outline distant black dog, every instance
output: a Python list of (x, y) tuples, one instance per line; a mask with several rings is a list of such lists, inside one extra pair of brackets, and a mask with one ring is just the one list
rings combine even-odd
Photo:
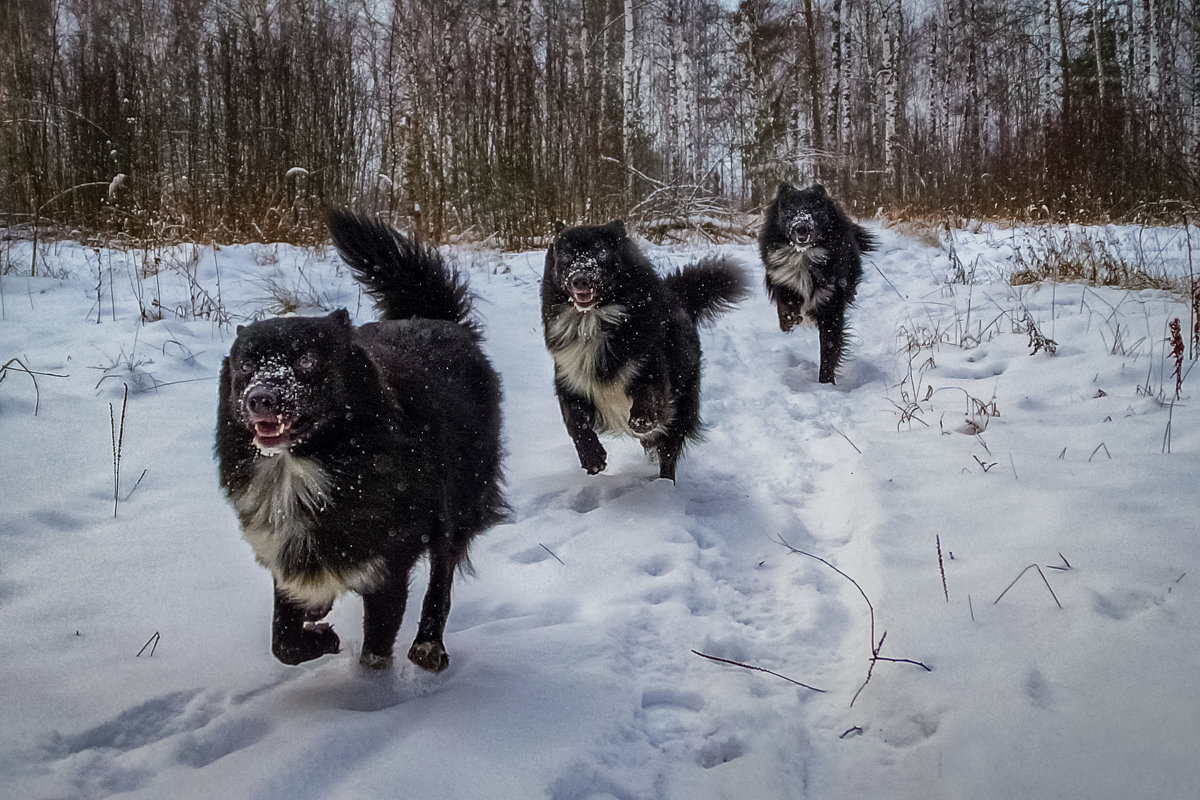
[(555, 363), (555, 386), (564, 420), (583, 467), (590, 475), (605, 470), (607, 455), (596, 432), (633, 435), (658, 459), (661, 477), (674, 480), (677, 460), (686, 442), (699, 437), (701, 347), (696, 325), (716, 318), (748, 293), (742, 271), (720, 257), (707, 259), (660, 278), (618, 220), (605, 226), (577, 227), (560, 232), (548, 250), (541, 290), (545, 343)]
[(216, 446), (221, 481), (259, 562), (273, 572), (275, 587), (272, 651), (283, 663), (296, 664), (339, 651), (339, 638), (327, 624), (317, 624), (344, 590), (361, 594), (364, 606), (362, 665), (375, 668), (388, 666), (407, 600), (409, 572), (422, 554), (429, 555), (430, 576), (417, 634), (407, 657), (420, 667), (438, 672), (449, 662), (442, 640), (456, 567), (465, 564), (470, 539), (499, 520), (506, 509), (500, 487), (500, 390), (498, 377), (480, 348), (465, 282), (432, 250), (378, 222), (335, 212), (329, 217), (333, 239), (344, 260), (376, 299), (384, 321), (354, 328), (345, 309), (320, 318), (277, 318), (241, 327), (221, 373)]
[(776, 303), (781, 330), (788, 332), (797, 324), (815, 324), (818, 329), (820, 348), (819, 382), (833, 383), (844, 352), (846, 327), (845, 312), (854, 299), (862, 274), (861, 253), (874, 249), (875, 241), (869, 233), (846, 216), (820, 184), (801, 191), (784, 182), (766, 213), (759, 244), (766, 274), (765, 279), (768, 296)]

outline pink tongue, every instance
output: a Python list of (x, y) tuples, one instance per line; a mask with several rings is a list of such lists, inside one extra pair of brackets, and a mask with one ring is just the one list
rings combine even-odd
[(258, 437), (267, 438), (276, 438), (283, 434), (287, 427), (284, 423), (277, 421), (257, 421), (255, 424), (255, 432)]

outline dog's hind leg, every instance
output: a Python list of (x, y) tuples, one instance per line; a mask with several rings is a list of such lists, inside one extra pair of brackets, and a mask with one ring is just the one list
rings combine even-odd
[(340, 652), (340, 642), (338, 636), (328, 624), (313, 624), (310, 617), (311, 609), (290, 599), (276, 584), (274, 595), (274, 609), (272, 629), (272, 652), (278, 660), (286, 664), (295, 665), (316, 659), (323, 655)]
[(444, 647), (443, 640), (444, 631), (450, 609), (452, 584), (455, 570), (465, 554), (448, 541), (445, 545), (431, 547), (429, 555), (430, 573), (428, 587), (424, 598), (418, 632), (408, 654), (408, 659), (421, 668), (437, 673), (447, 668), (449, 664), (449, 657)]
[(403, 617), (408, 598), (408, 569), (389, 574), (382, 585), (363, 595), (364, 616), (363, 621), (364, 636), (360, 664), (370, 669), (382, 669), (391, 665), (393, 648)]

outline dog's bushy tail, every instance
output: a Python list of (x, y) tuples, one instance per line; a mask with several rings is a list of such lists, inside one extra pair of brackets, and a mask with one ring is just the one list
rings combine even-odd
[(668, 288), (678, 299), (689, 316), (699, 324), (708, 324), (749, 295), (749, 281), (744, 271), (731, 259), (714, 255), (670, 273), (664, 279)]
[(330, 210), (328, 220), (333, 242), (340, 255), (359, 281), (373, 297), (383, 320), (420, 318), (451, 321), (461, 325), (478, 337), (479, 329), (472, 313), (472, 298), (465, 280), (454, 266), (447, 263), (435, 248), (424, 245), (413, 235), (405, 235), (383, 222), (342, 210)]
[(871, 233), (859, 225), (853, 224), (853, 237), (857, 245), (860, 252), (868, 252), (876, 249), (878, 245), (877, 238)]

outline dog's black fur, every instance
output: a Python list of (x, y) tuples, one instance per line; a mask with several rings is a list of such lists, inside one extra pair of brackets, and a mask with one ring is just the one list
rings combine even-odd
[(319, 318), (276, 318), (241, 327), (221, 371), (216, 446), (221, 482), (259, 562), (272, 571), (275, 583), (272, 651), (283, 663), (296, 664), (339, 651), (339, 638), (322, 619), (339, 593), (353, 590), (364, 597), (362, 664), (376, 669), (388, 666), (407, 601), (409, 573), (422, 554), (428, 555), (430, 579), (409, 660), (430, 671), (442, 671), (449, 661), (442, 641), (456, 568), (464, 566), (472, 538), (501, 519), (506, 508), (500, 487), (500, 381), (480, 347), (465, 282), (436, 252), (376, 221), (337, 211), (329, 215), (332, 238), (345, 261), (376, 299), (383, 321), (354, 328), (345, 309)]
[(596, 432), (634, 435), (658, 460), (661, 477), (674, 480), (677, 461), (685, 444), (701, 435), (700, 394), (701, 350), (697, 324), (711, 321), (748, 294), (744, 273), (724, 258), (710, 258), (660, 277), (626, 232), (622, 221), (602, 226), (579, 226), (559, 232), (548, 251), (541, 289), (544, 340), (555, 362), (555, 387), (566, 427), (575, 445), (582, 467), (591, 475), (605, 470), (607, 455)]
[(833, 383), (845, 349), (847, 308), (853, 301), (862, 276), (861, 253), (875, 249), (876, 244), (870, 233), (849, 219), (820, 184), (800, 190), (784, 182), (766, 212), (759, 242), (768, 296), (776, 304), (781, 331), (788, 332), (797, 324), (816, 324), (820, 345), (819, 383)]

